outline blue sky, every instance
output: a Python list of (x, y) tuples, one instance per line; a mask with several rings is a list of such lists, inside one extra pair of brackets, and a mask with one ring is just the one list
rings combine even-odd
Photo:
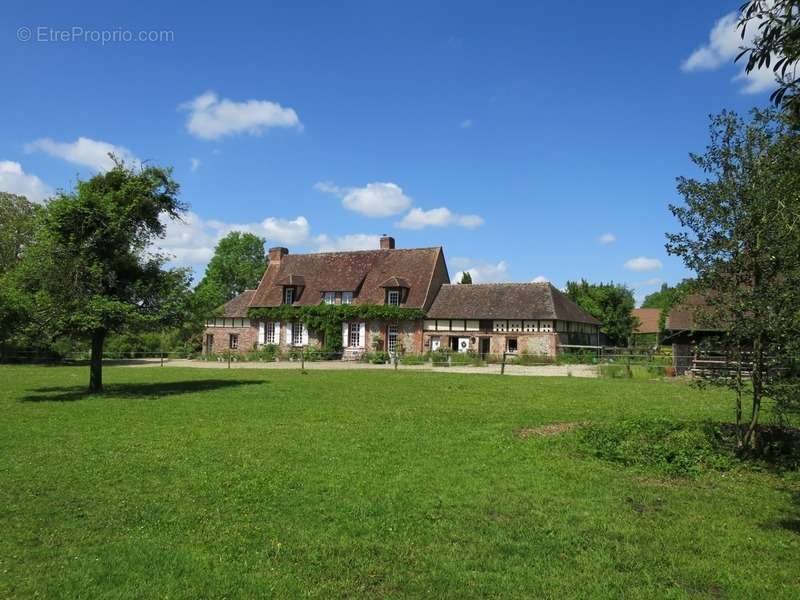
[[(562, 287), (568, 279), (613, 280), (634, 286), (639, 299), (665, 281), (672, 283), (687, 275), (679, 260), (664, 253), (664, 233), (677, 227), (666, 205), (676, 201), (675, 176), (693, 173), (686, 154), (705, 148), (708, 116), (725, 108), (741, 111), (768, 103), (769, 76), (742, 77), (731, 61), (738, 45), (731, 15), (740, 2), (619, 2), (612, 11), (607, 3), (574, 2), (544, 13), (532, 3), (400, 2), (193, 3), (191, 9), (172, 3), (17, 2), (5, 2), (0, 32), (4, 92), (0, 96), (0, 188), (38, 198), (105, 168), (108, 149), (126, 158), (173, 166), (191, 213), (184, 224), (172, 226), (163, 247), (200, 273), (218, 237), (233, 228), (246, 228), (294, 251), (374, 247), (381, 232), (395, 235), (399, 247), (443, 245), (451, 274), (470, 268), (476, 281), (529, 281), (542, 276)], [(143, 33), (156, 41), (126, 41)]]

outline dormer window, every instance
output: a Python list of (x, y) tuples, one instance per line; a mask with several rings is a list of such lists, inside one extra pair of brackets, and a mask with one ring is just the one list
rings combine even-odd
[(353, 300), (353, 292), (342, 292), (341, 299), (341, 304), (352, 304)]
[(325, 292), (324, 295), (323, 299), (325, 304), (333, 305), (335, 302), (336, 293), (331, 291), (327, 292)]
[(387, 304), (391, 306), (400, 306), (400, 290), (389, 290), (387, 293)]
[(285, 286), (284, 289), (284, 304), (290, 305), (294, 303), (295, 295), (295, 287)]

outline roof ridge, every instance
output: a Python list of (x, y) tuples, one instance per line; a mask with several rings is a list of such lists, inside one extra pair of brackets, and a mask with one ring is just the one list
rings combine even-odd
[(442, 246), (434, 246), (430, 247), (408, 248), (402, 248), (386, 249), (382, 248), (353, 250), (339, 250), (316, 252), (294, 253), (295, 254), (290, 253), (283, 257), (284, 259), (290, 256), (294, 257), (301, 256), (317, 256), (329, 254), (351, 254), (377, 252), (404, 252), (424, 250), (438, 250)]

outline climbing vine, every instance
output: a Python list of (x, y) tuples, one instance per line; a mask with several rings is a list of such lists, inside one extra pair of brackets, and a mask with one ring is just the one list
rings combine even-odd
[(420, 309), (383, 305), (362, 304), (358, 305), (340, 305), (320, 304), (309, 306), (298, 306), (284, 305), (273, 307), (252, 308), (248, 310), (248, 317), (252, 319), (270, 320), (283, 322), (292, 321), (300, 321), (310, 330), (322, 332), (324, 336), (324, 344), (323, 351), (332, 352), (338, 352), (343, 347), (342, 332), (342, 323), (347, 321), (360, 320), (366, 321), (373, 320), (382, 320), (392, 322), (422, 319), (425, 313)]

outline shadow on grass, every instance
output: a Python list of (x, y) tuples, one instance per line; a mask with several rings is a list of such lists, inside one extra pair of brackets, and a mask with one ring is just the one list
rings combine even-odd
[(170, 382), (123, 384), (105, 384), (102, 394), (89, 394), (85, 386), (52, 386), (33, 389), (32, 393), (21, 398), (22, 402), (55, 402), (74, 401), (92, 397), (101, 398), (110, 398), (129, 399), (161, 397), (218, 390), (227, 388), (250, 385), (261, 385), (265, 381), (206, 379), (200, 380)]

